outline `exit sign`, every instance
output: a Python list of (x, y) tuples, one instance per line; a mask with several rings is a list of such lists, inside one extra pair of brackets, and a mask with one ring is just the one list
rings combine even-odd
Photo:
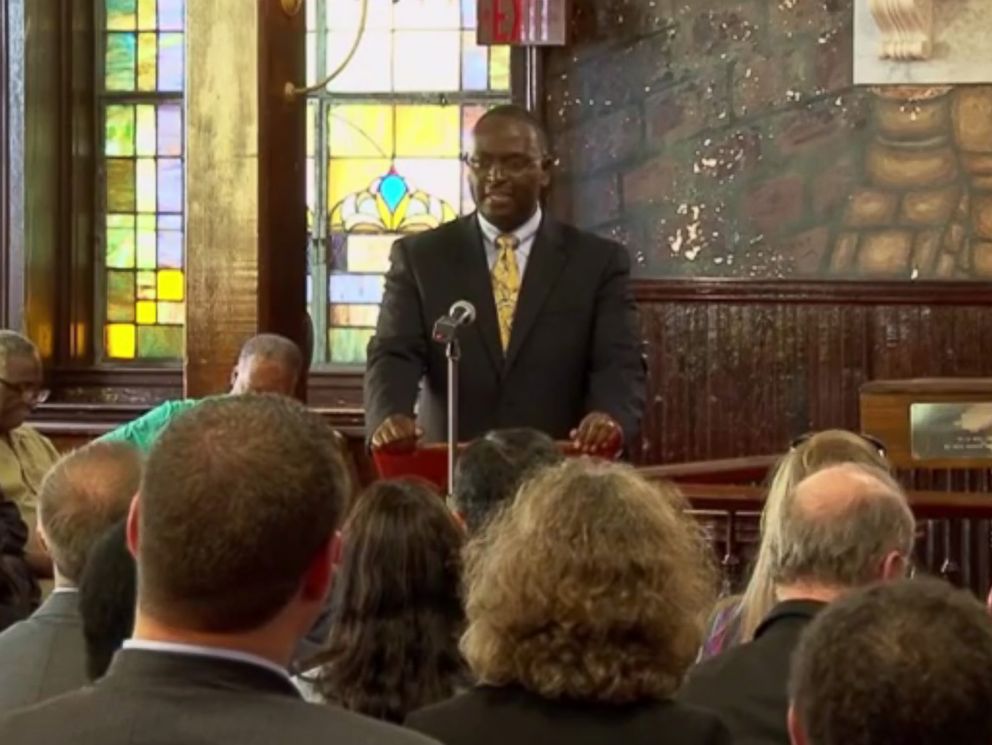
[(565, 45), (567, 24), (567, 0), (478, 0), (478, 44), (483, 45)]

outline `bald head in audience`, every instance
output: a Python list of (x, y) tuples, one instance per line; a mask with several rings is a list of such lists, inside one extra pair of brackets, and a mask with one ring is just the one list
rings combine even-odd
[(939, 580), (929, 579), (880, 584), (851, 594), (828, 608), (808, 627), (793, 658), (790, 692), (789, 728), (792, 745), (990, 745), (992, 737), (992, 622), (976, 598)]
[(99, 537), (115, 523), (126, 517), (131, 502), (138, 491), (142, 466), (141, 455), (130, 444), (94, 442), (63, 457), (47, 475), (39, 493), (39, 534), (53, 559), (57, 586), (76, 586), (81, 576), (89, 550)]
[(231, 377), (231, 390), (232, 394), (257, 393), (277, 393), (289, 396), (293, 395), (304, 366), (304, 359), (299, 347), (288, 338), (275, 334), (260, 334), (251, 338), (243, 345)]
[(857, 464), (844, 464), (824, 468), (798, 483), (782, 528), (781, 540), (773, 562), (773, 573), (778, 599), (802, 598), (829, 601), (845, 590), (879, 580), (902, 578), (907, 571), (914, 542), (915, 522), (902, 490), (888, 474), (874, 467)]

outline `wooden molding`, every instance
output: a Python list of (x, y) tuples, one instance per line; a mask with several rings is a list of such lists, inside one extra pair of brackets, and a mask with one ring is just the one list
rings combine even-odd
[(858, 306), (904, 305), (946, 305), (957, 306), (992, 305), (992, 284), (980, 282), (929, 281), (923, 282), (813, 280), (755, 280), (728, 278), (709, 278), (705, 279), (635, 279), (631, 284), (637, 302), (675, 302), (820, 305), (825, 304), (840, 304)]
[(931, 57), (933, 46), (933, 0), (868, 0), (869, 8), (882, 35), (879, 56), (884, 59), (891, 59), (897, 61), (926, 60)]

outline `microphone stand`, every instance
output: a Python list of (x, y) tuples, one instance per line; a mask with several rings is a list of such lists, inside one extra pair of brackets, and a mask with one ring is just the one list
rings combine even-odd
[(457, 446), (458, 442), (458, 375), (461, 353), (460, 346), (457, 336), (453, 336), (446, 344), (445, 351), (447, 362), (447, 444), (448, 448), (447, 457), (448, 497), (453, 493), (453, 488)]
[(447, 444), (448, 448), (447, 459), (448, 497), (452, 493), (458, 442), (458, 380), (461, 352), (458, 336), (459, 329), (464, 325), (474, 320), (474, 308), (465, 302), (471, 312), (469, 316), (456, 317), (454, 313), (455, 305), (450, 315), (440, 317), (434, 324), (432, 337), (435, 342), (445, 345), (445, 353), (447, 360)]

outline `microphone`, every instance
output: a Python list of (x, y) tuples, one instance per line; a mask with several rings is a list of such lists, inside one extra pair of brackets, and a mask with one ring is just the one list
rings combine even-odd
[(448, 312), (450, 318), (459, 326), (472, 324), (476, 317), (476, 310), (474, 306), (471, 302), (464, 300), (459, 300), (452, 304)]
[(434, 325), (433, 332), (434, 341), (445, 344), (450, 343), (455, 340), (459, 327), (471, 325), (475, 321), (476, 315), (476, 310), (473, 304), (465, 300), (458, 300), (449, 307), (448, 314), (438, 318)]

